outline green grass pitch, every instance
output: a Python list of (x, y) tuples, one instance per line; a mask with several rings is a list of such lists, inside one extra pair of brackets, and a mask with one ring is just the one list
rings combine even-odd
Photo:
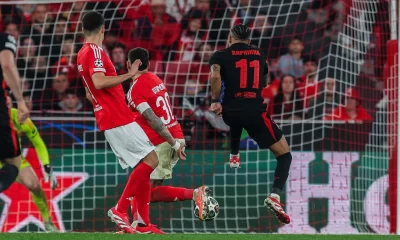
[(130, 240), (134, 239), (143, 240), (218, 240), (372, 240), (398, 240), (400, 237), (393, 235), (324, 235), (320, 234), (314, 235), (292, 235), (270, 234), (181, 234), (157, 235), (124, 235), (108, 233), (0, 233), (0, 240), (6, 239), (11, 240), (126, 240)]

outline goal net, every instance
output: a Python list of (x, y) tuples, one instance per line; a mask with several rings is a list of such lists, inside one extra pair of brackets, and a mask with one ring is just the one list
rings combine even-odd
[[(390, 1), (380, 0), (230, 0), (153, 0), (149, 1), (129, 0), (107, 1), (25, 1), (1, 2), (1, 27), (18, 39), (17, 65), (23, 85), (25, 99), (32, 102), (32, 118), (48, 147), (53, 167), (60, 185), (55, 191), (43, 179), (43, 174), (35, 150), (28, 140), (23, 138), (24, 154), (36, 172), (47, 197), (53, 223), (62, 231), (112, 231), (114, 226), (107, 217), (107, 210), (115, 205), (124, 187), (129, 172), (121, 170), (103, 134), (97, 128), (90, 103), (86, 100), (83, 85), (77, 74), (76, 55), (83, 43), (80, 20), (86, 11), (95, 10), (104, 14), (106, 31), (102, 48), (111, 58), (119, 75), (126, 72), (126, 54), (133, 47), (147, 48), (151, 54), (150, 69), (163, 79), (171, 97), (174, 111), (181, 123), (187, 143), (188, 160), (182, 161), (175, 166), (172, 179), (163, 184), (193, 188), (205, 184), (209, 186), (220, 205), (220, 214), (214, 221), (202, 222), (193, 217), (193, 202), (157, 203), (151, 205), (151, 221), (167, 232), (322, 233), (386, 233), (399, 231), (396, 220), (397, 183), (398, 91), (398, 42), (396, 12)], [(282, 197), (284, 208), (293, 222), (284, 226), (262, 205), (271, 188), (276, 161), (271, 152), (258, 149), (256, 144), (244, 130), (241, 139), (242, 167), (237, 170), (229, 169), (229, 127), (207, 109), (210, 103), (210, 89), (208, 60), (213, 52), (226, 47), (230, 28), (237, 23), (243, 23), (252, 28), (251, 44), (260, 47), (266, 54), (269, 67), (269, 79), (263, 94), (269, 112), (280, 125), (291, 148), (293, 157), (290, 175)], [(43, 220), (28, 191), (21, 184), (14, 184), (11, 188), (0, 194), (0, 231), (44, 231)], [(127, 91), (130, 82), (122, 84)]]

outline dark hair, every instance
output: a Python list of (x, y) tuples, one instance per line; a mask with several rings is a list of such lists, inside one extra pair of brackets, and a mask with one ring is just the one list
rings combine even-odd
[(74, 35), (72, 34), (68, 34), (64, 35), (64, 42), (66, 40), (70, 40), (74, 41)]
[(248, 40), (250, 38), (251, 32), (250, 28), (243, 24), (237, 24), (239, 25), (235, 25), (231, 30), (232, 35), (233, 34), (236, 39), (241, 40)]
[(116, 48), (121, 48), (125, 51), (126, 50), (126, 46), (123, 44), (118, 42), (114, 44), (112, 48), (112, 50)]
[(317, 59), (312, 55), (306, 55), (302, 56), (303, 63), (310, 62), (312, 62), (317, 63)]
[(11, 24), (12, 24), (16, 25), (17, 30), (20, 32), (20, 25), (15, 22), (11, 21), (7, 22), (4, 24), (3, 32), (4, 31), (6, 31), (7, 26)]
[(75, 95), (78, 97), (78, 95), (74, 89), (70, 88), (68, 89), (66, 89), (65, 94), (66, 95), (70, 95), (68, 94)]
[(138, 47), (139, 48), (135, 48), (129, 51), (128, 56), (128, 61), (132, 64), (135, 60), (140, 59), (142, 63), (140, 67), (139, 65), (138, 71), (142, 71), (148, 68), (149, 57), (149, 53), (146, 49)]
[(27, 91), (24, 91), (22, 94), (23, 97), (29, 97), (30, 98), (31, 97), (31, 93)]
[(291, 44), (293, 41), (298, 41), (302, 43), (303, 43), (303, 41), (302, 37), (297, 35), (298, 36), (294, 36), (290, 41)]
[[(303, 109), (303, 102), (300, 97), (297, 90), (296, 78), (293, 75), (287, 74), (283, 75), (282, 75), (279, 86), (277, 95), (274, 97), (273, 102), (273, 113), (274, 115), (278, 114), (282, 116), (283, 118), (287, 118), (293, 114), (296, 115), (300, 115), (297, 113)], [(283, 83), (283, 81), (285, 77), (291, 77), (293, 80), (294, 88), (290, 98), (290, 101), (294, 103), (293, 104), (292, 112), (287, 113), (283, 112), (282, 108), (284, 101), (284, 96), (282, 87)], [(301, 114), (300, 117), (302, 117)]]
[(101, 13), (94, 11), (92, 11), (85, 14), (82, 19), (82, 24), (84, 31), (85, 34), (89, 35), (93, 33), (97, 33), (99, 31), (100, 27), (104, 25), (104, 18)]

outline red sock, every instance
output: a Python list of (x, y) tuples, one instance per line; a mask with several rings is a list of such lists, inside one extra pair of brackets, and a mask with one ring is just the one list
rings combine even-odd
[[(149, 213), (150, 205), (149, 207), (151, 191), (150, 176), (154, 169), (142, 162), (142, 164), (140, 164), (136, 167), (135, 172), (136, 181), (135, 188), (135, 196), (137, 203), (138, 215), (138, 219), (139, 223), (142, 223), (146, 225), (150, 225), (150, 218)], [(129, 200), (127, 204), (129, 208)]]
[(154, 187), (151, 192), (151, 202), (172, 202), (177, 201), (192, 200), (193, 198), (193, 194), (194, 190), (192, 189), (181, 188), (168, 186), (157, 186), (159, 187)]
[(138, 210), (137, 206), (137, 202), (135, 196), (133, 199), (132, 197), (131, 204), (131, 210), (133, 218), (133, 221), (137, 221), (138, 219), (137, 208)]
[[(129, 198), (139, 195), (143, 196), (143, 195), (147, 193), (149, 199), (150, 197), (151, 188), (150, 183), (150, 175), (153, 170), (152, 168), (143, 162), (140, 162), (133, 171), (130, 176), (127, 183), (123, 193), (122, 194), (119, 201), (118, 200), (118, 205), (117, 209), (119, 212), (126, 213), (128, 210), (130, 203)], [(142, 198), (141, 196), (141, 200), (137, 199), (138, 201), (147, 200)], [(146, 204), (149, 202), (148, 200)]]

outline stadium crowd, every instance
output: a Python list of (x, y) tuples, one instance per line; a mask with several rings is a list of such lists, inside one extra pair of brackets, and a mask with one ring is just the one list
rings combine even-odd
[[(1, 5), (0, 28), (16, 37), (19, 43), (17, 64), (23, 83), (24, 95), (31, 108), (40, 112), (61, 111), (72, 113), (91, 109), (90, 105), (84, 97), (84, 88), (77, 75), (76, 56), (83, 42), (79, 21), (87, 8), (101, 11), (105, 16), (107, 28), (103, 49), (111, 58), (119, 75), (126, 72), (126, 55), (130, 48), (139, 46), (149, 49), (151, 56), (151, 69), (163, 78), (174, 100), (175, 110), (181, 118), (188, 116), (205, 116), (209, 105), (208, 60), (214, 51), (225, 47), (230, 27), (239, 22), (249, 25), (253, 30), (251, 44), (256, 45), (265, 51), (270, 71), (267, 86), (263, 91), (263, 96), (270, 112), (276, 119), (301, 119), (372, 120), (376, 101), (365, 101), (366, 87), (374, 89), (378, 96), (382, 95), (381, 73), (383, 66), (383, 59), (373, 58), (381, 48), (377, 44), (378, 38), (372, 39), (366, 57), (368, 65), (362, 67), (360, 75), (364, 81), (359, 81), (365, 89), (355, 86), (343, 88), (337, 83), (347, 81), (329, 76), (321, 77), (318, 73), (321, 57), (328, 54), (330, 43), (339, 41), (338, 37), (341, 26), (346, 20), (350, 5), (348, 0), (315, 0), (305, 4), (294, 4), (298, 9), (276, 8), (292, 1), (261, 0), (204, 0), (184, 1), (185, 5), (179, 5), (183, 1), (151, 0), (144, 1), (75, 2), (71, 3), (47, 4)], [(124, 89), (128, 90), (129, 82), (125, 82)], [(372, 70), (367, 66), (373, 66)]]

